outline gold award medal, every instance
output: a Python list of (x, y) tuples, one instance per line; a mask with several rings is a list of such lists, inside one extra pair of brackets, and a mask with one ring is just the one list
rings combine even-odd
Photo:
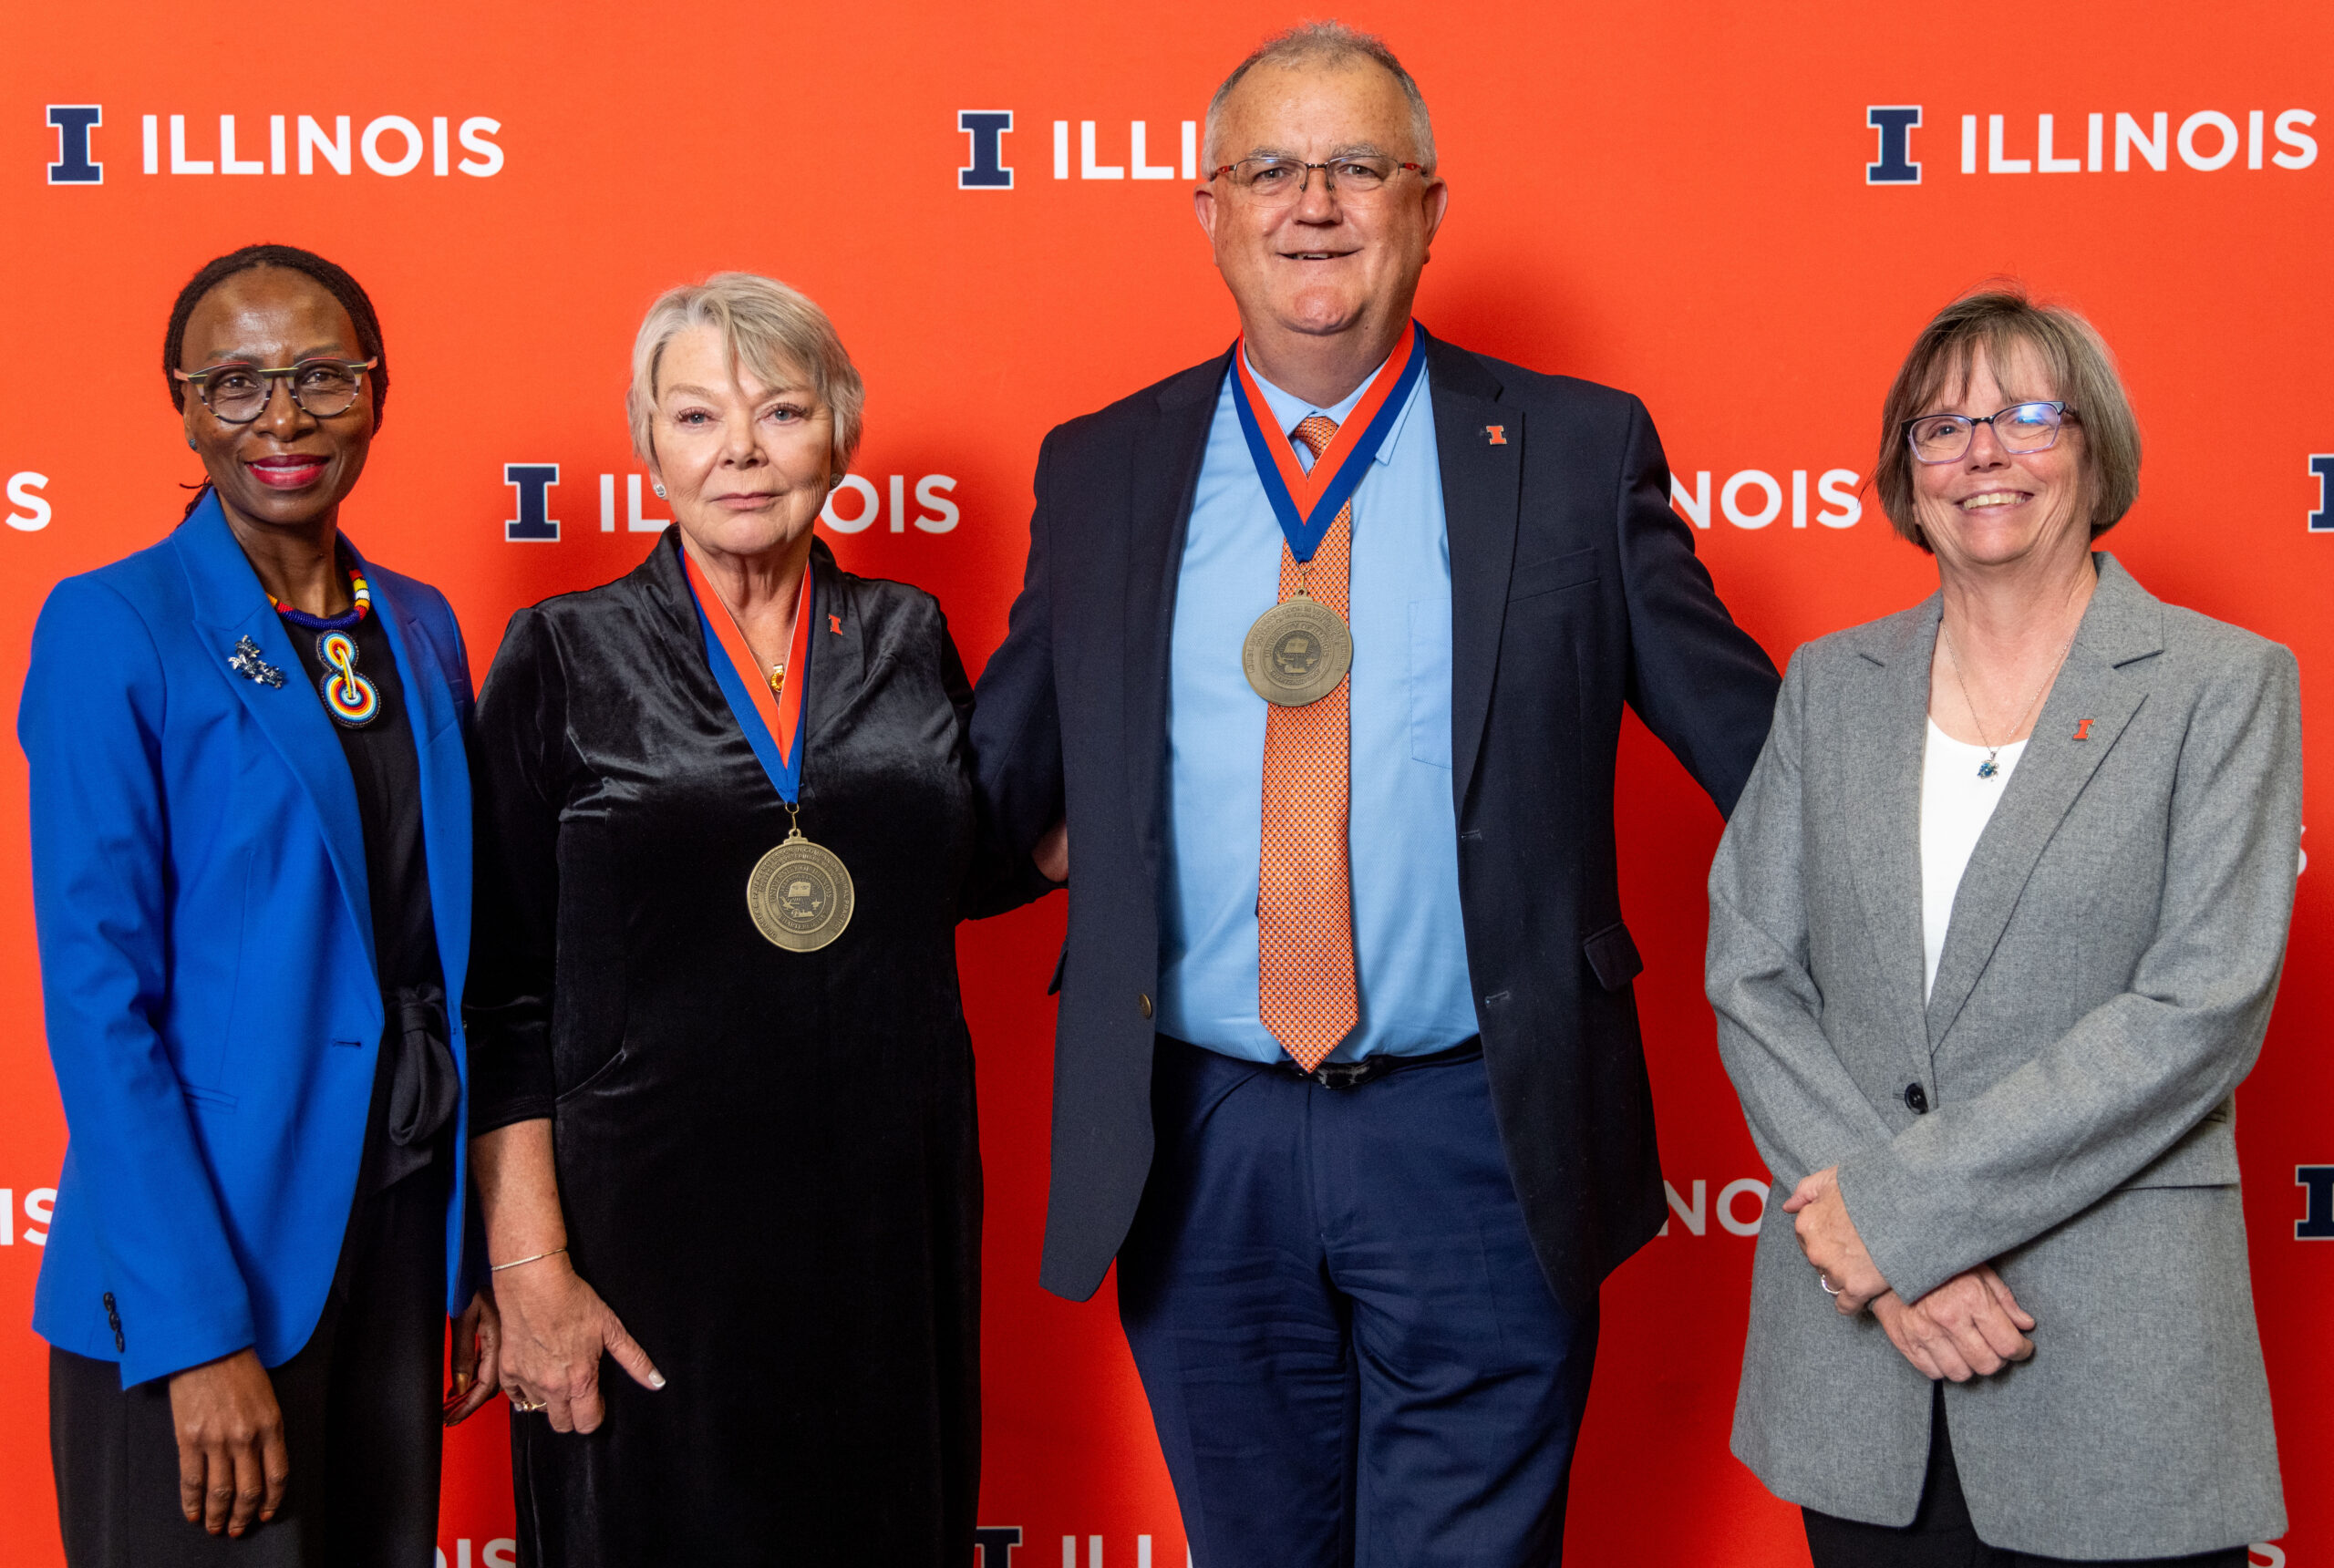
[(1243, 655), (1244, 670), (1251, 686), (1266, 702), (1284, 707), (1306, 707), (1332, 693), (1349, 670), (1354, 645), (1347, 622), (1326, 605), (1300, 592), (1259, 617), (1246, 636)]
[(824, 948), (842, 935), (852, 917), (855, 892), (849, 872), (834, 853), (803, 838), (798, 829), (759, 859), (749, 878), (747, 893), (749, 911), (759, 933), (774, 945), (790, 952), (812, 952)]

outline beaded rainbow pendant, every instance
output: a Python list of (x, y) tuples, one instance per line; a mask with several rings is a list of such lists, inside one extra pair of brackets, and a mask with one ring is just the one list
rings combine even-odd
[(357, 648), (353, 638), (346, 631), (332, 630), (318, 637), (317, 649), (319, 658), (327, 667), (318, 685), (325, 706), (336, 721), (347, 727), (361, 727), (373, 720), (381, 710), (379, 688), (356, 671)]
[(356, 568), (348, 573), (354, 603), (350, 610), (331, 617), (312, 616), (267, 594), (270, 603), (288, 623), (321, 634), (315, 645), (319, 660), (327, 667), (318, 685), (325, 707), (336, 722), (346, 727), (362, 727), (378, 716), (382, 706), (378, 688), (356, 671), (357, 646), (350, 633), (369, 613), (371, 596), (368, 584)]

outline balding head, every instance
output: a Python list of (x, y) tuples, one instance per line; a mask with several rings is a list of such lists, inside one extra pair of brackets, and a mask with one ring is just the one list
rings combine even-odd
[(1204, 155), (1210, 170), (1244, 156), (1254, 149), (1226, 150), (1222, 139), (1225, 104), (1244, 78), (1260, 66), (1295, 71), (1347, 69), (1359, 67), (1381, 69), (1393, 78), (1407, 103), (1413, 147), (1410, 155), (1430, 173), (1437, 168), (1432, 129), (1427, 106), (1414, 79), (1381, 39), (1333, 20), (1303, 24), (1268, 38), (1230, 73), (1213, 96), (1206, 113)]
[(1403, 331), (1449, 190), (1432, 169), (1431, 130), (1415, 85), (1381, 43), (1336, 24), (1315, 24), (1272, 39), (1230, 76), (1209, 109), (1209, 169), (1193, 198), (1220, 270), (1239, 307), (1247, 353), (1260, 373), (1286, 389), (1327, 407), (1374, 370)]

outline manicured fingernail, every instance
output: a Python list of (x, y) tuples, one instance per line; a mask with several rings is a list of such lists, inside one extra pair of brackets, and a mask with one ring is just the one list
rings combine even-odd
[(661, 1373), (652, 1371), (650, 1378), (650, 1386), (654, 1388), (660, 1389), (666, 1386), (666, 1380)]

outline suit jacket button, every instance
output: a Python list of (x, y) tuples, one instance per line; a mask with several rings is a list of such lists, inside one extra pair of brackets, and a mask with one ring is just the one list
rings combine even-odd
[(1909, 1109), (1917, 1114), (1925, 1114), (1929, 1109), (1928, 1100), (1923, 1087), (1918, 1081), (1907, 1084), (1903, 1096), (1904, 1101)]
[(1139, 1011), (1141, 1016), (1148, 1019), (1153, 1016), (1153, 1004), (1147, 993), (1139, 993), (1137, 1000)]

